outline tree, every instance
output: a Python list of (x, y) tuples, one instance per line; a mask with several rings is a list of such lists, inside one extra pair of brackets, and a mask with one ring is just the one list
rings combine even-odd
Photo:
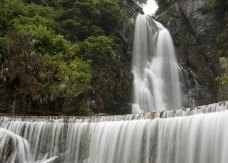
[[(8, 31), (3, 32), (0, 38), (1, 66), (1, 80), (0, 84), (2, 85), (12, 93), (13, 102), (17, 111), (21, 112), (19, 105), (22, 101), (31, 101), (31, 103), (44, 104), (54, 100), (58, 97), (69, 98), (72, 96), (77, 96), (87, 89), (90, 83), (91, 74), (89, 61), (83, 61), (76, 56), (79, 51), (79, 48), (77, 44), (73, 44), (63, 38), (63, 36), (56, 34), (52, 28), (54, 24), (54, 19), (46, 14), (50, 13), (54, 15), (55, 12), (49, 7), (38, 6), (34, 4), (28, 5), (18, 0), (14, 0), (12, 1), (6, 1), (3, 3), (4, 9), (8, 16), (11, 17), (11, 22), (3, 25), (9, 27)], [(21, 6), (18, 9), (12, 10), (15, 6)]]
[(81, 45), (81, 54), (83, 54), (83, 58), (87, 60), (88, 59), (92, 61), (92, 79), (91, 84), (94, 88), (101, 96), (103, 98), (106, 100), (115, 100), (123, 98), (126, 98), (128, 92), (129, 91), (123, 88), (128, 86), (129, 83), (126, 80), (126, 70), (122, 60), (120, 47), (115, 41), (112, 37), (108, 37), (102, 35), (97, 37), (92, 36), (83, 41)]

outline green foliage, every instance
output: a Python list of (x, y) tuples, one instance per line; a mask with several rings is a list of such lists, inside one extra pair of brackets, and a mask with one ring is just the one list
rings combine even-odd
[(219, 53), (218, 51), (220, 57), (228, 57), (228, 38), (227, 40), (228, 36), (228, 28), (224, 30), (224, 31), (217, 35), (215, 42), (216, 42), (217, 48), (219, 49)]
[[(35, 47), (36, 41), (33, 41), (31, 36), (26, 36), (16, 33), (11, 33), (7, 38), (12, 40), (8, 50), (7, 59), (5, 56), (1, 71), (2, 73), (1, 79), (6, 83), (16, 86), (13, 91), (18, 95), (23, 96), (27, 96), (31, 97), (33, 101), (36, 101), (40, 103), (47, 102), (54, 99), (56, 97), (60, 96), (68, 98), (76, 96), (80, 94), (88, 88), (91, 76), (90, 69), (90, 62), (85, 62), (75, 57), (72, 50), (75, 48), (68, 46), (60, 46), (56, 51), (54, 56), (51, 50), (49, 55), (47, 48), (45, 52), (42, 56), (41, 53), (37, 53), (36, 46)], [(58, 45), (58, 41), (53, 40), (56, 46)]]
[(57, 31), (61, 33), (68, 39), (74, 42), (79, 41), (77, 40), (82, 40), (91, 35), (96, 34), (96, 32), (100, 33), (104, 32), (97, 26), (98, 16), (99, 18), (99, 12), (95, 6), (94, 2), (91, 0), (82, 1), (76, 0), (69, 2), (64, 0), (60, 0), (57, 4), (59, 7), (59, 11), (56, 17), (57, 23), (56, 27)]
[(221, 76), (216, 78), (216, 80), (220, 85), (224, 86), (228, 86), (228, 73), (227, 72), (225, 73)]
[[(19, 95), (22, 97), (29, 97), (34, 101), (41, 103), (47, 102), (61, 96), (67, 98), (79, 95), (89, 87), (91, 74), (89, 61), (82, 61), (76, 56), (79, 51), (79, 48), (77, 44), (73, 44), (63, 38), (63, 36), (56, 34), (54, 30), (51, 28), (54, 24), (54, 19), (50, 16), (55, 13), (54, 10), (49, 7), (40, 6), (33, 4), (29, 5), (18, 0), (0, 2), (5, 7), (4, 10), (5, 14), (10, 18), (10, 23), (6, 21), (3, 25), (11, 30), (3, 33), (3, 37), (0, 38), (0, 43), (1, 61), (1, 79), (5, 85), (12, 86), (13, 84), (13, 93)], [(1, 12), (1, 19), (3, 20), (4, 16)]]
[[(219, 85), (227, 87), (225, 86), (228, 86), (228, 72), (227, 71), (228, 65), (227, 61), (224, 63), (222, 63), (222, 66), (225, 72), (223, 74), (216, 78), (216, 82), (217, 81)], [(225, 57), (224, 59), (226, 60)]]
[[(32, 104), (42, 105), (46, 103), (55, 103), (58, 99), (65, 100), (74, 97), (81, 96), (91, 85), (104, 99), (111, 100), (118, 98), (126, 99), (127, 93), (123, 87), (127, 88), (129, 83), (125, 80), (126, 76), (122, 54), (123, 49), (117, 41), (118, 39), (117, 30), (123, 19), (123, 14), (121, 9), (119, 0), (52, 0), (48, 1), (22, 0), (2, 0), (0, 3), (1, 8), (0, 13), (0, 68), (0, 88), (3, 88), (9, 92), (11, 98), (19, 97), (23, 100), (31, 100)], [(82, 104), (80, 108), (82, 114), (91, 114)]]
[(115, 75), (111, 73), (114, 73), (114, 66), (112, 66), (117, 64), (115, 63), (118, 59), (116, 54), (115, 51), (118, 47), (116, 43), (114, 42), (113, 38), (105, 36), (100, 36), (96, 37), (92, 36), (82, 42), (81, 47), (81, 54), (83, 54), (83, 58), (87, 60), (87, 59), (92, 60), (92, 72), (93, 76), (92, 81), (92, 85), (95, 89), (100, 94), (107, 99), (109, 99), (113, 98), (111, 93), (109, 92), (114, 92), (113, 88), (114, 86)]
[(122, 19), (122, 12), (119, 5), (118, 5), (117, 1), (113, 0), (96, 0), (96, 5), (99, 10), (100, 15), (99, 19), (99, 23), (103, 30), (107, 32), (109, 34), (115, 30), (116, 30), (118, 26)]
[[(81, 43), (81, 54), (83, 54), (83, 58), (87, 60), (88, 59), (92, 61), (92, 79), (91, 83), (94, 89), (106, 100), (108, 100), (120, 98), (120, 99), (125, 97), (126, 98), (128, 90), (127, 90), (122, 87), (129, 87), (128, 83), (122, 78), (126, 78), (126, 71), (127, 71), (124, 66), (123, 63), (121, 56), (120, 47), (115, 41), (112, 37), (109, 37), (101, 35), (96, 37), (92, 36), (88, 38)], [(117, 95), (118, 93), (118, 97), (116, 97)]]
[(75, 97), (79, 95), (85, 91), (89, 86), (91, 77), (90, 66), (90, 62), (83, 62), (82, 60), (75, 58), (74, 60), (66, 62), (64, 60), (65, 57), (61, 55), (49, 56), (51, 55), (46, 55), (44, 58), (44, 65), (50, 69), (55, 73), (53, 77), (57, 82), (58, 80), (57, 84), (51, 85), (50, 87), (53, 93), (57, 95), (62, 94), (65, 96), (63, 97), (70, 98)]
[(88, 116), (92, 114), (92, 111), (90, 110), (91, 109), (86, 106), (87, 105), (82, 105), (79, 110), (78, 116)]
[(74, 42), (83, 40), (92, 35), (111, 34), (117, 29), (119, 23), (121, 22), (123, 15), (118, 1), (114, 0), (83, 0), (85, 1), (80, 0), (76, 0), (70, 1), (61, 0), (55, 5), (59, 6), (59, 10), (58, 14), (56, 18), (58, 23), (56, 29), (61, 33), (68, 39)]

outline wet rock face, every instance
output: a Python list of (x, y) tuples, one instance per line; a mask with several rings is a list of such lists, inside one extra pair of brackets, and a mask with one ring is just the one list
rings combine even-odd
[[(199, 84), (191, 84), (187, 83), (188, 90), (192, 90), (197, 89), (197, 96), (194, 97), (195, 105), (207, 104), (212, 102), (217, 101), (217, 87), (215, 79), (220, 73), (219, 63), (219, 59), (215, 45), (214, 39), (218, 31), (215, 12), (211, 11), (206, 13), (207, 0), (185, 0), (179, 4), (175, 4), (159, 15), (157, 19), (165, 25), (169, 29), (174, 41), (175, 46), (179, 61), (184, 70), (183, 72), (185, 77), (183, 81), (185, 82), (195, 83), (197, 82)], [(185, 104), (186, 107), (189, 104)], [(187, 88), (185, 93), (186, 94), (187, 90)], [(195, 82), (191, 81), (195, 80)]]

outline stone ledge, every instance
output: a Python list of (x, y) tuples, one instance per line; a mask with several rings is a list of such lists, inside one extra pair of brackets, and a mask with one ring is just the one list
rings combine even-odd
[(45, 121), (49, 122), (66, 123), (71, 123), (94, 122), (115, 121), (136, 120), (145, 119), (166, 118), (176, 117), (187, 116), (205, 113), (219, 112), (221, 111), (228, 110), (228, 101), (222, 101), (224, 102), (220, 102), (212, 104), (193, 107), (175, 110), (171, 110), (159, 112), (152, 112), (136, 114), (119, 115), (111, 116), (110, 115), (104, 116), (105, 115), (98, 116), (100, 115), (84, 117), (74, 116), (28, 116), (12, 115), (8, 115), (0, 114), (0, 117), (5, 118), (10, 118), (12, 122), (13, 121), (18, 121), (18, 120), (22, 121), (37, 122)]

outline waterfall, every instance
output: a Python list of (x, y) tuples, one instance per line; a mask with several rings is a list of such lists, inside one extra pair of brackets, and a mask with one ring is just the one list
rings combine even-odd
[(180, 81), (179, 77), (180, 69), (177, 63), (175, 52), (172, 40), (169, 31), (165, 28), (159, 23), (154, 20), (149, 16), (139, 14), (136, 19), (135, 32), (132, 67), (132, 71), (134, 75), (133, 88), (134, 95), (133, 98), (133, 107), (132, 109), (133, 113), (158, 111), (170, 109), (177, 109), (182, 107), (182, 98), (180, 85)]
[(228, 149), (228, 130), (226, 125), (228, 124), (228, 102), (222, 102), (216, 104), (180, 110), (174, 110), (150, 113), (100, 117), (79, 118), (75, 117), (0, 117), (1, 136), (0, 143), (0, 161), (6, 159), (8, 155), (5, 144), (12, 146), (8, 142), (9, 139), (2, 137), (2, 133), (8, 135), (13, 139), (18, 148), (13, 148), (11, 152), (15, 158), (20, 158), (14, 163), (32, 163), (40, 161), (54, 163), (168, 163), (228, 163), (228, 157), (227, 153)]

